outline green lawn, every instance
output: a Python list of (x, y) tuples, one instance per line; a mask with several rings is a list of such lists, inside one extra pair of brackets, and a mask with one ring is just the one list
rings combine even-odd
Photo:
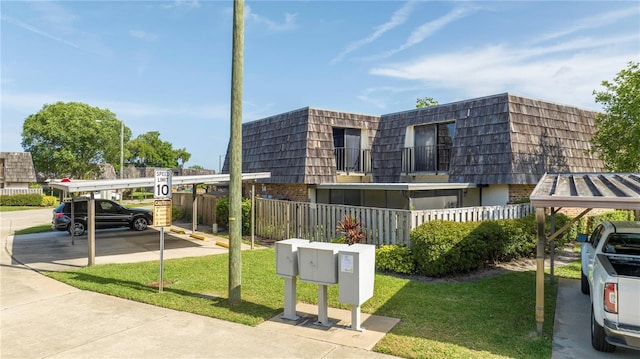
[[(405, 279), (379, 273), (376, 274), (374, 296), (361, 307), (363, 312), (402, 319), (400, 323), (375, 346), (374, 351), (410, 358), (551, 358), (553, 315), (555, 309), (556, 287), (546, 284), (545, 289), (545, 319), (543, 336), (537, 336), (535, 317), (535, 271), (510, 273), (473, 282), (454, 282), (434, 283)], [(242, 303), (231, 307), (226, 300), (228, 285), (228, 256), (224, 255), (166, 260), (164, 276), (165, 284), (163, 293), (158, 292), (157, 285), (159, 265), (158, 261), (129, 264), (113, 264), (88, 267), (75, 271), (47, 274), (52, 277), (80, 288), (156, 305), (254, 326), (281, 312), (284, 304), (284, 282), (275, 273), (274, 249), (243, 252)], [(297, 299), (301, 302), (317, 304), (317, 286), (298, 281)], [(329, 287), (329, 307), (347, 309), (351, 308), (338, 303), (337, 285)], [(576, 269), (556, 270), (556, 275), (574, 277), (579, 276), (579, 264)]]

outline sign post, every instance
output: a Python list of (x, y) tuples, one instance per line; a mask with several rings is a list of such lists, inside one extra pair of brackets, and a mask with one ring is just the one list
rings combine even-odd
[(163, 263), (164, 241), (164, 226), (171, 226), (172, 192), (172, 170), (155, 170), (154, 193), (154, 227), (160, 227), (160, 259), (159, 282), (159, 292), (163, 293)]

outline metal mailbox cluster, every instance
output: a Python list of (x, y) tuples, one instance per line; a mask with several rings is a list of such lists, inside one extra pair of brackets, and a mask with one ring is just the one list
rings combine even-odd
[(360, 326), (361, 317), (360, 306), (373, 295), (375, 268), (375, 245), (359, 244), (350, 245), (343, 244), (316, 242), (310, 242), (304, 239), (292, 238), (275, 242), (276, 262), (276, 273), (285, 279), (285, 298), (283, 319), (298, 320), (296, 312), (296, 278), (299, 274), (301, 281), (318, 284), (318, 320), (316, 324), (327, 326), (332, 326), (328, 319), (327, 292), (327, 285), (339, 284), (339, 302), (352, 305), (351, 330), (364, 330)]

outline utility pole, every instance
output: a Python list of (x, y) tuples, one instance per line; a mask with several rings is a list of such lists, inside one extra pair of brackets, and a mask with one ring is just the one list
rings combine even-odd
[(228, 283), (229, 287), (228, 299), (230, 304), (241, 304), (241, 277), (242, 263), (241, 259), (242, 219), (241, 205), (242, 197), (242, 98), (244, 30), (244, 0), (234, 0), (233, 36), (232, 53), (231, 104), (230, 170), (229, 195), (229, 279)]

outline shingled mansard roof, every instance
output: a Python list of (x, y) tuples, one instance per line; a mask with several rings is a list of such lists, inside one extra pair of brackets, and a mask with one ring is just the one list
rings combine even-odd
[[(316, 184), (336, 182), (336, 165), (333, 150), (332, 127), (367, 129), (372, 152), (372, 167), (374, 182), (395, 183), (401, 180), (402, 150), (404, 146), (407, 127), (434, 123), (455, 121), (455, 132), (449, 174), (449, 182), (487, 184), (536, 184), (545, 173), (576, 172), (595, 172), (604, 170), (603, 162), (588, 154), (596, 112), (503, 93), (496, 95), (378, 116), (305, 108), (243, 124), (243, 172), (271, 171), (271, 182)], [(222, 171), (228, 174), (228, 161)]]
[(4, 159), (4, 177), (3, 181), (6, 183), (19, 182), (23, 183), (36, 181), (36, 177), (32, 159), (30, 152), (0, 152), (0, 158)]
[[(259, 120), (243, 124), (243, 172), (249, 173), (256, 172), (271, 172), (270, 182), (277, 183), (301, 183), (308, 184), (331, 183), (336, 182), (336, 164), (333, 149), (333, 127), (367, 129), (371, 143), (377, 129), (379, 117), (376, 116), (324, 110), (307, 107)], [(223, 172), (228, 173), (228, 149)]]

